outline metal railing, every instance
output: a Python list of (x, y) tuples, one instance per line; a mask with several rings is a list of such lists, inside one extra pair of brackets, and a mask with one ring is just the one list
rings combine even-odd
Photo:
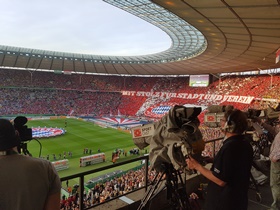
[[(149, 160), (149, 156), (145, 155), (146, 156), (141, 156), (133, 159), (121, 162), (115, 163), (116, 164), (106, 166), (80, 173), (68, 176), (61, 178), (61, 182), (67, 181), (67, 180), (79, 178), (79, 186), (78, 191), (80, 199), (79, 200), (79, 210), (90, 209), (116, 199), (120, 197), (140, 190), (144, 188), (146, 192), (148, 188), (148, 172)], [(92, 206), (88, 207), (85, 208), (84, 205), (83, 201), (84, 201), (83, 197), (83, 193), (85, 189), (85, 176), (89, 175), (103, 171), (121, 166), (129, 164), (134, 162), (141, 161), (142, 161), (145, 160), (144, 163), (145, 170), (144, 181), (144, 187), (138, 188), (127, 193), (123, 195), (116, 196), (111, 199), (105, 201), (101, 203), (96, 204)], [(215, 157), (216, 151), (216, 141), (220, 141), (224, 138), (217, 138), (211, 140), (205, 141), (205, 144), (212, 143), (213, 141), (213, 157)]]
[(214, 142), (213, 143), (213, 152), (212, 150), (213, 157), (215, 157), (216, 151), (216, 141), (219, 141), (225, 138), (223, 137), (219, 137), (221, 138), (218, 138), (210, 140), (205, 141), (205, 144), (210, 143)]
[(126, 195), (144, 188), (147, 192), (148, 182), (148, 165), (149, 156), (142, 156), (129, 160), (125, 161), (116, 163), (112, 165), (102, 167), (84, 172), (68, 176), (64, 177), (63, 177), (60, 179), (62, 183), (63, 182), (69, 180), (78, 178), (79, 180), (79, 186), (78, 191), (80, 199), (79, 200), (79, 210), (89, 209), (105, 203), (116, 199), (122, 196), (117, 196), (107, 201), (94, 205), (90, 207), (84, 208), (84, 204), (83, 201), (84, 201), (83, 197), (83, 193), (85, 189), (85, 176), (89, 175), (103, 171), (121, 166), (129, 164), (134, 162), (146, 160), (144, 161), (145, 173), (144, 179), (145, 177), (144, 183), (144, 187), (138, 188), (135, 190), (133, 190), (125, 194)]

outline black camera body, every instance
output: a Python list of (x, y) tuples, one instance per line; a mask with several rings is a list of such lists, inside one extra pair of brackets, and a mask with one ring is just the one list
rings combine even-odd
[[(178, 170), (186, 167), (185, 156), (189, 154), (200, 156), (204, 148), (204, 142), (199, 127), (200, 122), (197, 116), (201, 113), (201, 107), (187, 107), (180, 105), (174, 105), (167, 114), (163, 116), (160, 120), (152, 124), (148, 124), (143, 126), (138, 126), (131, 129), (135, 145), (141, 149), (143, 149), (150, 144), (150, 150), (149, 155), (151, 168), (159, 172), (162, 172), (162, 163), (172, 164), (175, 169)], [(200, 145), (203, 145), (202, 151)]]
[(22, 116), (19, 116), (14, 119), (14, 126), (15, 130), (19, 133), (20, 143), (23, 143), (27, 141), (32, 140), (32, 129), (27, 127), (27, 125), (24, 125), (27, 123), (28, 119), (26, 117)]

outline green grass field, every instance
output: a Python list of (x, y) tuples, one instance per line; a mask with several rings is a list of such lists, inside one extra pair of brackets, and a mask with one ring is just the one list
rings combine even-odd
[[(132, 137), (130, 133), (110, 128), (103, 128), (93, 123), (77, 119), (67, 119), (66, 134), (60, 136), (48, 138), (38, 139), (41, 143), (42, 146), (41, 157), (46, 157), (48, 154), (51, 162), (55, 153), (57, 157), (65, 152), (71, 151), (73, 155), (72, 158), (65, 156), (69, 161), (69, 169), (58, 172), (60, 177), (64, 177), (70, 175), (86, 171), (107, 165), (112, 163), (111, 159), (112, 153), (115, 149), (121, 149), (128, 151), (136, 147), (132, 141)], [(87, 156), (83, 153), (85, 148), (92, 149), (92, 154), (98, 153), (98, 149), (105, 153), (106, 159), (104, 163), (97, 164), (85, 167), (79, 167), (79, 161), (81, 156)], [(65, 124), (65, 119), (51, 119), (49, 120), (30, 120), (27, 124), (29, 128), (34, 127), (53, 127), (64, 128)], [(27, 148), (33, 157), (39, 157), (40, 150), (40, 146), (38, 142), (34, 140), (27, 143)], [(122, 161), (138, 157), (135, 155), (129, 155), (125, 156), (121, 155), (118, 161)], [(140, 163), (134, 163), (126, 166), (122, 166), (121, 170), (126, 170), (135, 166)], [(98, 174), (93, 174), (86, 179), (94, 178), (104, 174), (110, 171), (105, 171)], [(144, 150), (139, 152), (143, 154)], [(118, 169), (112, 169), (113, 171)]]

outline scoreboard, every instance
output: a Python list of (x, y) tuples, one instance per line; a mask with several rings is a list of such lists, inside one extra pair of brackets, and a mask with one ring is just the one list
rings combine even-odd
[(189, 86), (192, 87), (207, 87), (209, 84), (209, 75), (190, 75), (189, 80)]

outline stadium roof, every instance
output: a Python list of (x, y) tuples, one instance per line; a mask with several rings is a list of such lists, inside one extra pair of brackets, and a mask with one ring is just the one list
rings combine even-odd
[(245, 0), (241, 1), (231, 0), (213, 0), (209, 1), (203, 0), (133, 0), (129, 1), (123, 0), (103, 0), (106, 2), (133, 14), (159, 27), (169, 35), (172, 41), (172, 46), (165, 51), (159, 53), (139, 56), (108, 56), (84, 54), (80, 54), (14, 47), (0, 45), (0, 66), (5, 67), (39, 70), (59, 70), (80, 73), (114, 74), (121, 75), (178, 75), (201, 74), (212, 74), (263, 70), (280, 68), (280, 61), (276, 64), (275, 60), (277, 51), (280, 47), (280, 0)]

